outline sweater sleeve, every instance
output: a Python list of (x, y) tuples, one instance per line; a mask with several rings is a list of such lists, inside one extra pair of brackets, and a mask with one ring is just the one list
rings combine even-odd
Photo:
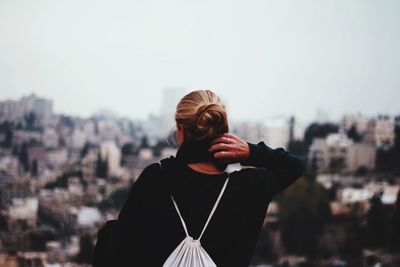
[(128, 195), (122, 207), (117, 220), (125, 222), (132, 216), (136, 207), (140, 205), (144, 205), (143, 201), (145, 198), (146, 186), (148, 189), (151, 185), (151, 181), (154, 176), (155, 164), (158, 164), (153, 162), (153, 164), (146, 166), (131, 187)]
[(148, 222), (151, 213), (151, 209), (147, 208), (149, 204), (148, 201), (148, 192), (151, 192), (151, 188), (154, 187), (154, 181), (156, 165), (155, 164), (148, 165), (141, 173), (131, 187), (127, 198), (126, 199), (118, 216), (119, 236), (120, 240), (117, 251), (117, 262), (114, 266), (127, 266), (126, 262), (140, 262), (145, 255), (139, 254), (141, 243), (137, 240), (143, 240), (146, 236), (146, 231)]
[(249, 143), (250, 153), (248, 158), (240, 163), (240, 165), (257, 167), (254, 171), (255, 174), (262, 182), (267, 195), (268, 194), (271, 198), (294, 183), (305, 171), (305, 162), (303, 160), (281, 147), (276, 148), (272, 148), (268, 146), (262, 141), (257, 144)]

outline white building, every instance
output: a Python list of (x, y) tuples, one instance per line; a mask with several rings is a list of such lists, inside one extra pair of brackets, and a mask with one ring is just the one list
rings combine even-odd
[(122, 133), (118, 120), (114, 119), (99, 119), (97, 123), (100, 140), (116, 140)]
[(287, 118), (283, 117), (278, 117), (280, 118), (275, 118), (269, 119), (266, 123), (266, 144), (273, 148), (282, 147), (286, 149), (287, 149), (289, 140), (289, 122)]
[(46, 159), (47, 163), (55, 168), (59, 168), (60, 167), (67, 162), (68, 158), (68, 150), (64, 148), (57, 148), (59, 149), (47, 150), (46, 153)]
[(71, 138), (71, 147), (78, 150), (82, 149), (85, 144), (87, 139), (85, 134), (81, 129), (77, 128), (75, 128), (72, 133)]
[(348, 131), (352, 126), (353, 124), (356, 128), (358, 133), (363, 134), (366, 130), (367, 129), (370, 118), (365, 116), (360, 113), (356, 114), (354, 114), (344, 115), (341, 122), (341, 127), (346, 131)]
[(304, 123), (303, 123), (298, 120), (296, 120), (294, 126), (293, 138), (296, 140), (304, 140), (305, 128)]
[(19, 118), (22, 118), (24, 114), (24, 112), (23, 108), (19, 103), (18, 101), (12, 100), (5, 100), (7, 101), (0, 102), (0, 117), (6, 120), (11, 120), (13, 121)]
[(8, 177), (14, 177), (18, 175), (19, 164), (19, 160), (14, 156), (10, 155), (1, 155), (0, 158), (0, 171), (4, 172)]
[(357, 170), (357, 169), (362, 166), (372, 170), (375, 166), (375, 161), (376, 153), (375, 148), (373, 145), (365, 143), (355, 143), (343, 133), (333, 133), (324, 138), (315, 138), (310, 147), (308, 157), (308, 161), (311, 165), (314, 160), (318, 169), (321, 171), (328, 171), (333, 161), (343, 161), (342, 170), (345, 171), (352, 172)]
[(91, 143), (96, 144), (98, 141), (98, 139), (95, 132), (95, 122), (91, 120), (87, 120), (83, 126), (82, 129), (83, 132), (86, 137), (87, 141)]
[(375, 168), (376, 150), (375, 146), (365, 143), (354, 143), (353, 145), (349, 146), (346, 157), (346, 167), (348, 171), (354, 171), (358, 169), (359, 167), (364, 166), (371, 170)]
[(30, 142), (32, 140), (37, 141), (38, 143), (42, 140), (42, 136), (40, 132), (38, 131), (32, 131), (18, 130), (14, 130), (13, 133), (13, 139), (12, 143), (16, 145), (21, 145), (24, 143)]
[(350, 203), (368, 201), (376, 194), (382, 192), (381, 199), (382, 203), (385, 204), (392, 205), (396, 203), (397, 198), (397, 194), (400, 190), (400, 186), (396, 185), (389, 185), (385, 183), (378, 183), (372, 182), (365, 185), (361, 188), (351, 188), (349, 187), (338, 190), (338, 197), (341, 203)]
[(48, 117), (52, 115), (53, 109), (53, 101), (42, 98), (37, 97), (33, 92), (31, 95), (24, 97), (21, 98), (20, 103), (23, 107), (24, 108), (24, 112), (27, 113), (31, 111), (35, 113), (44, 117)]
[(42, 136), (42, 141), (43, 145), (47, 148), (57, 148), (59, 144), (59, 136), (55, 129), (53, 128), (45, 128), (43, 133)]
[[(290, 135), (290, 123), (289, 118), (283, 117), (276, 118), (271, 118), (262, 122), (246, 121), (235, 121), (231, 123), (231, 132), (238, 135), (245, 140), (251, 143), (257, 143), (263, 141), (269, 146), (273, 148), (282, 147), (287, 149)], [(296, 121), (295, 120), (293, 127), (293, 139), (298, 140), (303, 140), (304, 136), (304, 126)]]
[(82, 207), (77, 210), (77, 222), (79, 226), (84, 227), (91, 227), (95, 225), (95, 223), (96, 223), (102, 220), (102, 217), (98, 209), (93, 207)]
[(39, 206), (39, 202), (38, 198), (30, 197), (28, 198), (15, 198), (12, 200), (12, 204), (9, 208), (9, 214), (8, 214), (10, 221), (14, 222), (18, 220), (24, 220), (32, 227), (36, 226), (38, 208)]
[(149, 160), (153, 159), (154, 155), (153, 154), (153, 149), (151, 148), (141, 148), (139, 151), (139, 155), (138, 155), (140, 160)]
[(365, 133), (364, 140), (369, 143), (373, 144), (379, 147), (386, 143), (390, 145), (394, 145), (395, 134), (394, 130), (395, 126), (395, 121), (393, 117), (389, 116), (378, 116), (378, 117), (369, 121)]
[(100, 146), (100, 153), (103, 160), (107, 159), (109, 175), (114, 175), (118, 176), (121, 170), (120, 166), (121, 158), (121, 153), (120, 148), (116, 145), (114, 141), (108, 140), (103, 142), (102, 142)]
[(35, 94), (31, 94), (31, 95), (23, 97), (19, 100), (9, 100), (0, 102), (0, 115), (2, 118), (14, 120), (21, 118), (26, 114), (30, 112), (33, 112), (38, 115), (42, 117), (50, 117), (53, 113), (53, 101), (46, 99), (37, 97)]
[(367, 188), (344, 188), (340, 190), (339, 189), (338, 195), (341, 203), (351, 203), (367, 201), (373, 197), (374, 191)]
[(236, 121), (231, 123), (231, 132), (239, 136), (243, 139), (251, 143), (257, 143), (261, 141), (262, 141), (266, 142), (267, 138), (267, 129), (264, 123), (260, 122), (243, 121), (241, 122)]

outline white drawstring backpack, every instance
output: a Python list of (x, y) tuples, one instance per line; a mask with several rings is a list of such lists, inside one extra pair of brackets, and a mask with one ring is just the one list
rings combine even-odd
[(229, 179), (229, 172), (228, 176), (215, 203), (202, 231), (198, 239), (194, 240), (188, 233), (186, 225), (181, 215), (177, 205), (171, 194), (171, 196), (173, 203), (181, 220), (186, 236), (182, 241), (170, 255), (167, 259), (163, 265), (163, 267), (216, 267), (215, 263), (201, 245), (200, 240), (215, 210), (223, 194)]

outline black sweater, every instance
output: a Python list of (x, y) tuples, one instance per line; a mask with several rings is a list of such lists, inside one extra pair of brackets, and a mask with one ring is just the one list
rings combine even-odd
[[(208, 174), (197, 172), (186, 165), (178, 162), (174, 156), (162, 160), (164, 166), (161, 170), (159, 163), (153, 163), (146, 167), (133, 185), (126, 201), (119, 215), (119, 224), (122, 234), (122, 244), (118, 251), (120, 263), (114, 266), (147, 267), (161, 267), (171, 253), (185, 237), (184, 229), (170, 197), (171, 191), (188, 229), (189, 235), (197, 240), (227, 176), (227, 172), (220, 174)], [(262, 142), (255, 144), (248, 143), (250, 148), (249, 158), (240, 164), (247, 166), (255, 166), (230, 173), (230, 178), (222, 198), (201, 239), (202, 246), (211, 257), (218, 267), (248, 267), (264, 220), (269, 203), (274, 196), (294, 183), (303, 173), (305, 169), (304, 161), (282, 148), (273, 149)]]

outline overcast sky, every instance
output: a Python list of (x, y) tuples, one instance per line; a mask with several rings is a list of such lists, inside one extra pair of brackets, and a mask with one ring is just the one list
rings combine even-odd
[(181, 0), (108, 0), (0, 0), (0, 100), (15, 99), (33, 92), (40, 96), (53, 99), (55, 111), (69, 114), (87, 116), (100, 109), (106, 108), (131, 118), (146, 118), (148, 113), (159, 113), (163, 88), (178, 87), (190, 90), (209, 88), (227, 100), (231, 119), (261, 120), (271, 116), (293, 114), (300, 120), (314, 119), (317, 109), (323, 110), (332, 118), (339, 118), (342, 114), (360, 112), (369, 115), (379, 113), (400, 114), (400, 0), (317, 0), (313, 1), (297, 0), (290, 1), (246, 0)]

